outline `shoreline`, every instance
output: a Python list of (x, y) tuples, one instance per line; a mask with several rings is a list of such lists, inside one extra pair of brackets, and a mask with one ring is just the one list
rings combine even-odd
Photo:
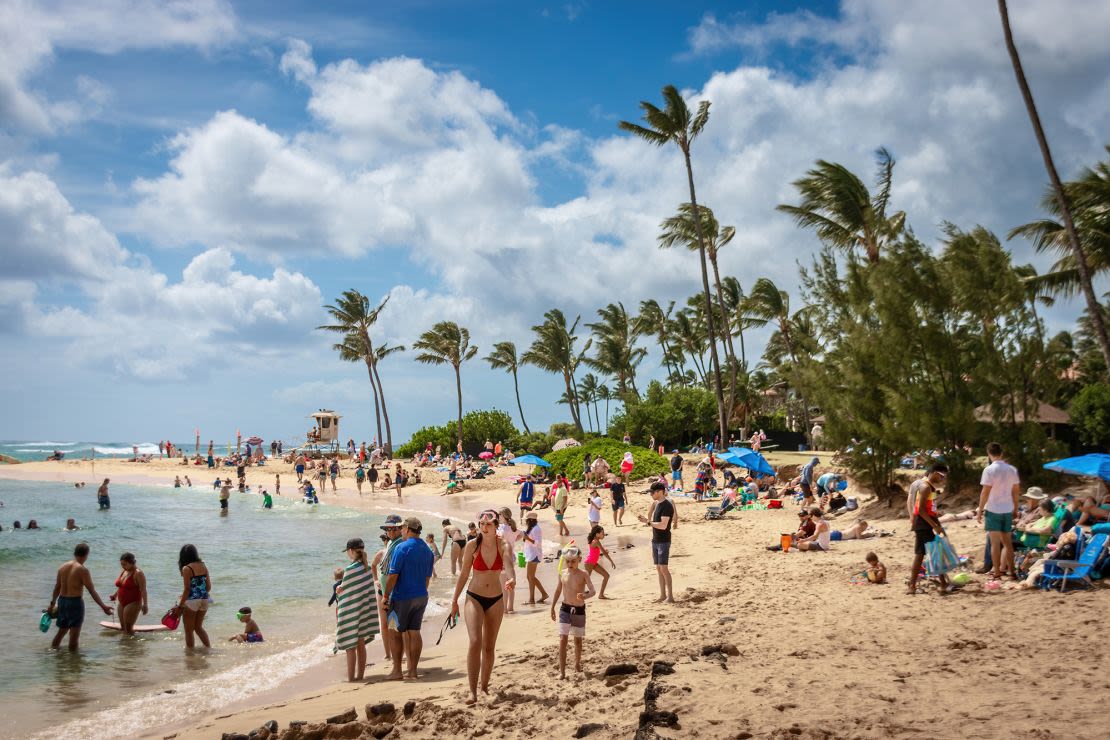
[[(241, 723), (240, 718), (279, 710), (278, 717), (307, 705), (297, 718), (313, 721), (330, 712), (337, 696), (358, 706), (372, 700), (359, 697), (376, 689), (381, 701), (404, 701), (409, 694), (422, 694), (417, 683), (383, 681), (386, 671), (380, 637), (368, 646), (368, 675), (374, 673), (364, 684), (347, 684), (341, 655), (329, 656), (323, 662), (251, 696), (231, 702), (200, 720), (193, 718), (145, 729), (138, 737), (211, 737), (214, 729)], [(515, 471), (513, 467), (495, 468), (495, 477), (467, 483), (475, 487), (445, 497), (438, 494), (446, 485), (446, 475), (427, 467), (421, 470), (427, 481), (407, 488), (399, 500), (393, 490), (359, 496), (350, 471), (355, 466), (345, 462), (335, 493), (317, 491), (321, 503), (367, 513), (413, 515), (423, 520), (425, 533), (436, 532), (438, 545), (442, 540), (440, 520), (473, 521), (480, 510), (509, 506), (518, 515), (514, 501), (516, 488), (502, 478)], [(234, 477), (232, 468), (209, 469), (205, 466), (185, 466), (164, 459), (140, 464), (114, 458), (94, 461), (31, 462), (0, 466), (0, 479), (70, 484), (85, 481), (91, 506), (95, 501), (95, 488), (105, 476), (117, 485), (173, 486), (174, 477), (190, 475), (195, 491), (183, 486), (182, 491), (217, 497), (210, 484), (218, 471), (221, 477)], [(422, 627), (425, 643), (420, 669), (438, 688), (442, 675), (462, 674), (451, 681), (452, 691), (465, 686), (466, 629), (461, 619), (458, 628), (445, 631), (441, 645), (435, 646), (441, 621), (427, 616)], [(637, 522), (631, 504), (636, 500), (649, 498), (630, 492), (624, 527), (607, 527), (607, 542), (617, 567), (612, 577), (642, 576), (650, 571), (647, 529)], [(500, 652), (509, 641), (517, 648), (532, 649), (547, 641), (549, 633), (535, 623), (546, 620), (548, 605), (539, 608), (523, 606), (519, 590), (517, 610), (503, 621), (498, 643)], [(274, 473), (281, 473), (283, 492), (296, 489), (296, 476), (290, 465), (248, 467), (245, 477), (253, 495), (263, 483), (272, 493)], [(586, 506), (581, 491), (574, 491), (566, 513), (573, 540), (581, 544), (585, 541)], [(547, 553), (552, 543), (562, 541), (548, 534), (555, 526), (550, 508), (540, 513)], [(554, 563), (546, 563), (540, 574), (550, 594), (554, 594)], [(448, 558), (436, 564), (439, 580), (454, 583)], [(610, 509), (603, 509), (603, 527)], [(376, 540), (376, 531), (363, 536)], [(609, 590), (617, 583), (611, 579)]]
[[(567, 737), (594, 723), (596, 738), (627, 738), (642, 730), (657, 737), (860, 738), (919, 738), (926, 717), (933, 737), (1004, 737), (1042, 733), (1066, 715), (1072, 737), (1093, 738), (1103, 735), (1100, 707), (1060, 688), (1061, 677), (1083, 675), (1092, 689), (1110, 688), (1097, 650), (1099, 621), (1082, 617), (1110, 610), (1110, 589), (1103, 586), (1060, 594), (1004, 588), (988, 592), (980, 576), (954, 594), (904, 595), (914, 541), (900, 503), (865, 502), (859, 511), (832, 521), (838, 529), (861, 517), (895, 535), (879, 539), (835, 542), (829, 553), (769, 552), (764, 548), (797, 526), (796, 505), (788, 501), (782, 510), (733, 512), (719, 521), (703, 520), (704, 505), (676, 495), (680, 522), (670, 554), (676, 604), (652, 603), (658, 591), (648, 547), (613, 551), (618, 564), (608, 587), (613, 601), (590, 600), (583, 659), (585, 674), (559, 682), (556, 662), (559, 637), (545, 609), (521, 608), (503, 621), (490, 693), (474, 707), (464, 707), (466, 631), (462, 624), (435, 646), (438, 624), (424, 625), (423, 679), (416, 683), (383, 681), (384, 667), (364, 684), (345, 684), (340, 664), (328, 661), (292, 681), (217, 712), (144, 733), (148, 737), (209, 738), (226, 733), (247, 733), (274, 719), (283, 732), (293, 720), (320, 723), (353, 707), (362, 721), (367, 705), (390, 701), (398, 712), (376, 722), (375, 729), (390, 723), (405, 737)], [(467, 493), (440, 498), (429, 483), (401, 502), (469, 520), (485, 502), (509, 506), (515, 490), (499, 478)], [(647, 535), (634, 518), (648, 507), (642, 482), (629, 485), (626, 527), (608, 529), (610, 541)], [(978, 566), (984, 531), (972, 520), (947, 525), (952, 544)], [(875, 551), (888, 568), (888, 585), (851, 584), (868, 551)], [(997, 685), (1002, 676), (1037, 698), (1003, 714), (998, 711)], [(397, 500), (362, 501), (342, 489), (333, 502), (382, 512)], [(579, 539), (584, 520), (581, 491), (574, 491), (567, 521)], [(370, 731), (364, 724), (315, 727), (321, 735), (353, 737)], [(1042, 634), (1054, 635), (1048, 662), (1029, 658), (1043, 652)], [(606, 669), (618, 663), (631, 673), (606, 677)], [(540, 568), (545, 585), (553, 584), (554, 568)], [(541, 512), (541, 527), (551, 532), (552, 515)], [(401, 706), (414, 701), (412, 716), (401, 717)]]

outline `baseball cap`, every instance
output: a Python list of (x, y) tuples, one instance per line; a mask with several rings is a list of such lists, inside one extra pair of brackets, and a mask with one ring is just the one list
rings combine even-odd
[(410, 517), (405, 519), (403, 524), (410, 532), (419, 533), (422, 531), (422, 522), (417, 517)]
[(388, 529), (402, 526), (403, 521), (399, 514), (391, 514), (386, 517), (384, 524), (380, 526), (380, 529)]
[(364, 541), (360, 538), (353, 538), (348, 540), (345, 548), (344, 549), (344, 553), (348, 550), (359, 550), (364, 549)]

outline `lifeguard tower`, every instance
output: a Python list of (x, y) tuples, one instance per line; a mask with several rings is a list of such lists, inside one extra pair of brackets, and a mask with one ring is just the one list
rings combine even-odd
[(338, 449), (340, 443), (339, 438), (339, 421), (341, 416), (330, 410), (321, 409), (308, 417), (314, 420), (314, 427), (307, 432), (307, 446), (320, 449), (333, 447)]

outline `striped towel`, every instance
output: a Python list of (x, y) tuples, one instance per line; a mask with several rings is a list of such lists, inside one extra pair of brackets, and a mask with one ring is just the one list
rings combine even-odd
[(358, 561), (354, 561), (345, 568), (341, 584), (342, 591), (338, 596), (336, 638), (336, 650), (346, 650), (355, 648), (360, 637), (367, 642), (371, 641), (380, 630), (375, 587), (370, 569)]

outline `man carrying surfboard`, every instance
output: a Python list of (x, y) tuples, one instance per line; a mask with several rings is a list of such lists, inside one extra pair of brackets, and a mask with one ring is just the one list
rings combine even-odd
[(63, 564), (58, 571), (48, 613), (56, 618), (58, 631), (52, 642), (52, 648), (58, 648), (63, 638), (69, 633), (69, 651), (77, 651), (80, 633), (84, 618), (83, 590), (87, 589), (93, 599), (107, 615), (113, 614), (113, 608), (104, 604), (94, 587), (89, 570), (84, 565), (89, 555), (89, 544), (81, 542), (75, 547), (73, 559)]

